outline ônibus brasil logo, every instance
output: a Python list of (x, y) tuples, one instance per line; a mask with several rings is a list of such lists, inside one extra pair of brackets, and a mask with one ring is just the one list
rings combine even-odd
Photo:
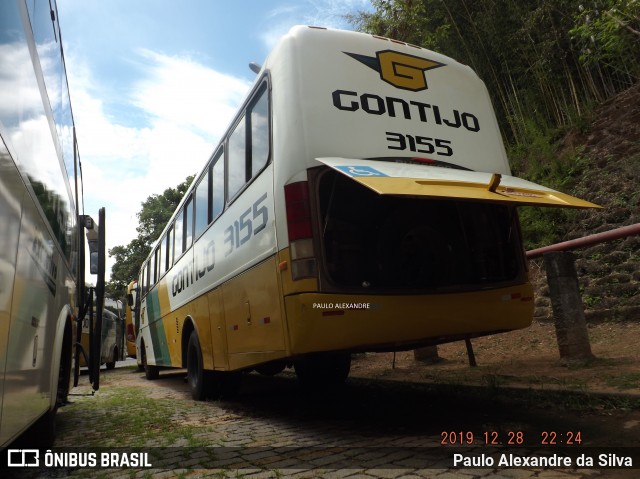
[(398, 88), (413, 91), (420, 91), (428, 88), (425, 75), (425, 71), (443, 66), (446, 64), (431, 60), (390, 50), (376, 52), (376, 57), (346, 52), (344, 53), (379, 73), (382, 80)]

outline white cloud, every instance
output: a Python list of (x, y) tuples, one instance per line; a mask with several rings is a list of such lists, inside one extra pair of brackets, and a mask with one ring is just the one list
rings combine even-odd
[[(249, 81), (233, 77), (211, 69), (187, 56), (171, 56), (149, 49), (134, 50), (133, 68), (137, 70), (139, 79), (133, 83), (103, 89), (87, 63), (75, 57), (73, 48), (67, 48), (65, 53), (73, 108), (83, 168), (86, 213), (96, 217), (99, 206), (107, 207), (107, 248), (128, 244), (136, 235), (137, 213), (145, 199), (152, 194), (159, 194), (183, 181), (186, 176), (197, 173), (203, 166), (232, 119), (250, 87)], [(287, 0), (271, 11), (266, 21), (270, 28), (262, 28), (261, 40), (270, 49), (294, 24), (303, 24), (349, 28), (343, 15), (370, 8), (370, 0), (309, 0), (300, 3)], [(133, 122), (114, 118), (143, 119), (141, 126)], [(107, 258), (107, 272), (108, 276), (114, 260)]]
[(333, 28), (351, 28), (345, 16), (359, 11), (371, 9), (370, 0), (307, 0), (306, 2), (293, 5), (281, 5), (270, 11), (269, 18), (270, 28), (266, 28), (260, 37), (264, 45), (270, 50), (277, 43), (278, 39), (288, 32), (291, 27), (297, 24), (319, 26)]
[[(232, 77), (210, 69), (188, 58), (172, 57), (148, 50), (139, 50), (139, 61), (145, 66), (143, 78), (130, 87), (124, 95), (130, 97), (131, 107), (138, 110), (147, 121), (144, 127), (133, 127), (120, 124), (106, 113), (111, 99), (100, 97), (89, 70), (75, 61), (67, 61), (68, 71), (72, 101), (83, 168), (86, 213), (97, 219), (97, 211), (100, 206), (106, 206), (107, 224), (107, 248), (127, 244), (136, 236), (137, 216), (142, 202), (151, 194), (161, 194), (166, 188), (174, 187), (190, 175), (195, 174), (203, 167), (245, 96), (250, 86), (248, 81)], [(107, 258), (107, 277), (110, 273), (113, 259)]]
[[(0, 120), (5, 121), (5, 126), (11, 124), (15, 118), (22, 116), (29, 115), (34, 111), (43, 108), (39, 90), (33, 79), (33, 71), (29, 51), (25, 43), (0, 43), (0, 57), (2, 61), (2, 67), (0, 71)], [(22, 110), (21, 115), (16, 113)]]
[(150, 63), (148, 77), (135, 85), (132, 99), (134, 104), (153, 117), (174, 123), (206, 135), (218, 135), (228, 124), (239, 103), (243, 100), (250, 85), (244, 80), (235, 78), (213, 70), (186, 58), (172, 57), (144, 49), (139, 51), (142, 58)]

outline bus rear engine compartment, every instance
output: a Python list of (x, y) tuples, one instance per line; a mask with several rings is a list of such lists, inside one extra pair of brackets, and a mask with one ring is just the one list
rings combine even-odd
[(316, 192), (317, 232), (316, 247), (321, 253), (319, 263), (320, 284), (322, 292), (387, 292), (418, 293), (478, 290), (525, 282), (525, 271), (516, 210), (511, 206), (485, 202), (382, 195), (335, 171), (323, 168), (309, 173), (312, 187)]

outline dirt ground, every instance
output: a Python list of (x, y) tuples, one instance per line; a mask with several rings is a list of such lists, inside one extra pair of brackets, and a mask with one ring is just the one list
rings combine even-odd
[(595, 358), (585, 364), (561, 365), (553, 323), (534, 322), (530, 328), (471, 340), (478, 367), (470, 367), (464, 342), (449, 343), (437, 346), (439, 360), (433, 363), (415, 361), (413, 351), (394, 353), (370, 353), (354, 356), (350, 376), (432, 383), (501, 386), (569, 390), (640, 395), (640, 324), (627, 322), (621, 323), (601, 323), (588, 326), (592, 352)]

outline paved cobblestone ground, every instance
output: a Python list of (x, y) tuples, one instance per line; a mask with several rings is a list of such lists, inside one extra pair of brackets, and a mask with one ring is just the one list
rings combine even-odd
[[(407, 383), (351, 378), (345, 387), (334, 391), (307, 392), (301, 389), (290, 373), (268, 378), (254, 374), (248, 375), (238, 396), (232, 400), (197, 402), (191, 400), (182, 372), (164, 371), (157, 381), (148, 381), (133, 367), (120, 367), (113, 371), (103, 371), (100, 390), (93, 396), (86, 384), (74, 389), (70, 404), (58, 412), (58, 437), (53, 450), (102, 451), (106, 448), (146, 452), (153, 467), (145, 469), (65, 469), (33, 471), (18, 477), (99, 477), (107, 479), (132, 478), (235, 478), (254, 479), (290, 477), (294, 478), (403, 479), (419, 478), (462, 479), (483, 478), (510, 479), (631, 478), (640, 476), (640, 469), (558, 468), (527, 467), (513, 468), (451, 467), (458, 444), (442, 446), (442, 431), (454, 432), (450, 442), (458, 442), (459, 432), (466, 443), (468, 432), (474, 434), (474, 445), (464, 448), (465, 455), (486, 453), (498, 459), (500, 454), (518, 452), (525, 456), (540, 448), (543, 430), (561, 434), (580, 431), (582, 443), (579, 450), (596, 457), (601, 451), (590, 447), (640, 446), (640, 413), (632, 408), (608, 407), (605, 401), (586, 407), (584, 396), (551, 392), (514, 391), (502, 388), (477, 388)], [(486, 432), (505, 442), (521, 431), (525, 449), (489, 448), (484, 446)], [(559, 446), (545, 450), (565, 456), (566, 449)], [(89, 382), (83, 375), (81, 385)]]

